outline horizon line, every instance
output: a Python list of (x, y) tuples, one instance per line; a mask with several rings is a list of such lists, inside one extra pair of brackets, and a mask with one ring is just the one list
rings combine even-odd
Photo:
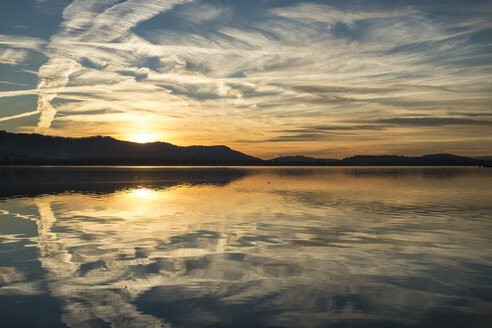
[(309, 159), (324, 160), (333, 160), (342, 161), (342, 160), (358, 156), (386, 156), (414, 158), (433, 155), (449, 155), (469, 158), (472, 159), (483, 159), (487, 160), (492, 159), (492, 155), (485, 154), (477, 156), (459, 155), (447, 152), (426, 153), (419, 155), (409, 155), (392, 153), (376, 154), (365, 154), (359, 153), (340, 158), (313, 157), (301, 154), (289, 155), (280, 155), (268, 159), (264, 159), (258, 156), (250, 155), (241, 151), (239, 151), (227, 145), (222, 144), (210, 145), (201, 145), (195, 144), (184, 146), (178, 145), (164, 141), (159, 140), (146, 142), (138, 142), (119, 139), (109, 135), (96, 135), (84, 137), (70, 137), (44, 134), (36, 132), (11, 132), (1, 129), (0, 133), (4, 132), (5, 133), (19, 135), (37, 135), (45, 137), (69, 139), (76, 139), (105, 138), (110, 138), (118, 141), (137, 145), (154, 144), (162, 143), (163, 144), (168, 144), (179, 147), (226, 147), (234, 151), (237, 151), (243, 154), (257, 158), (263, 161), (270, 161), (278, 158), (295, 157), (304, 157)]

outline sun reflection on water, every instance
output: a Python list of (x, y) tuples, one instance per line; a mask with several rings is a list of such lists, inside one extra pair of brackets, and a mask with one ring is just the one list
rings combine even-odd
[[(472, 310), (485, 317), (491, 302), (481, 296), (464, 296), (455, 286), (476, 290), (482, 287), (474, 281), (490, 275), (491, 262), (489, 254), (492, 226), (490, 201), (492, 175), (482, 170), (471, 174), (453, 175), (449, 168), (440, 175), (425, 175), (419, 170), (328, 169), (293, 169), (259, 170), (226, 184), (223, 177), (205, 184), (181, 180), (170, 181), (168, 168), (153, 176), (167, 177), (161, 185), (152, 184), (148, 176), (103, 194), (77, 193), (41, 194), (35, 197), (5, 199), (0, 210), (0, 245), (14, 258), (25, 254), (20, 243), (16, 254), (12, 246), (22, 238), (35, 243), (40, 251), (34, 257), (44, 271), (36, 277), (18, 260), (15, 267), (8, 261), (0, 262), (0, 283), (9, 279), (8, 289), (0, 285), (0, 293), (41, 293), (39, 286), (47, 286), (50, 297), (60, 300), (63, 324), (75, 327), (90, 326), (97, 321), (120, 327), (163, 327), (238, 326), (263, 327), (326, 327), (328, 323), (351, 323), (355, 320), (364, 320), (377, 326), (427, 326), (422, 318), (433, 315), (432, 309), (466, 315)], [(37, 237), (25, 237), (14, 229), (20, 218), (35, 222)], [(211, 169), (198, 168), (188, 175), (195, 180), (213, 175)], [(231, 317), (223, 313), (252, 313), (247, 319)], [(461, 274), (472, 266), (477, 272)], [(450, 298), (461, 301), (458, 309)]]

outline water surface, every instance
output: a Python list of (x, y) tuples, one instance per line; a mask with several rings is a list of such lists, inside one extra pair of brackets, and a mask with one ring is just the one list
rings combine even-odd
[(0, 167), (0, 319), (3, 324), (14, 327), (307, 327), (485, 327), (492, 319), (492, 170), (476, 168), (258, 168), (87, 167)]

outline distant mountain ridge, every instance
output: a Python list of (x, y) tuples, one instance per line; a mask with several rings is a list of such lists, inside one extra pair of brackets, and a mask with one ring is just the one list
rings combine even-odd
[(481, 165), (483, 161), (472, 158), (454, 155), (452, 154), (431, 154), (418, 157), (414, 157), (391, 155), (382, 155), (378, 156), (372, 155), (357, 155), (352, 157), (346, 158), (341, 161), (343, 165), (352, 166), (366, 165), (373, 166), (388, 166), (390, 165), (401, 166), (468, 166)]
[(272, 166), (276, 165), (289, 166), (387, 166), (492, 166), (492, 160), (485, 158), (480, 159), (447, 154), (434, 154), (417, 157), (390, 155), (358, 155), (342, 159), (327, 159), (302, 156), (283, 156), (268, 160), (263, 160), (240, 152), (225, 146), (193, 146), (183, 147), (164, 142), (157, 142), (141, 144), (101, 136), (80, 138), (71, 138), (48, 136), (38, 134), (12, 133), (0, 130), (0, 165), (261, 165)]
[(295, 166), (302, 165), (346, 166), (470, 166), (491, 165), (492, 161), (485, 158), (481, 159), (459, 156), (451, 154), (431, 154), (418, 157), (414, 157), (394, 155), (357, 155), (340, 160), (334, 159), (315, 158), (302, 156), (287, 156), (275, 158), (268, 161), (271, 165), (291, 165)]

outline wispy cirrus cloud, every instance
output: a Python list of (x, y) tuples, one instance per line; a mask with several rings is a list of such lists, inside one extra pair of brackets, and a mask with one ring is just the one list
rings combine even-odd
[[(125, 38), (131, 38), (130, 30), (140, 22), (147, 20), (156, 15), (171, 8), (179, 3), (183, 3), (190, 0), (156, 0), (152, 1), (132, 0), (121, 2), (113, 0), (99, 1), (86, 1), (76, 0), (64, 10), (63, 15), (64, 20), (58, 33), (52, 37), (48, 49), (48, 62), (41, 67), (39, 72), (38, 95), (38, 106), (37, 111), (41, 113), (38, 125), (39, 130), (49, 128), (57, 111), (50, 103), (68, 83), (70, 75), (81, 70), (82, 66), (79, 61), (85, 58), (89, 61), (92, 57), (87, 47), (71, 47), (70, 42), (113, 42)], [(95, 57), (93, 61), (102, 61), (103, 66), (107, 64), (104, 59)]]
[(45, 46), (47, 42), (41, 39), (33, 37), (21, 36), (5, 34), (0, 34), (0, 46), (4, 47), (8, 47), (10, 49), (38, 50), (39, 52)]
[(375, 123), (379, 123), (395, 125), (410, 126), (429, 126), (458, 125), (487, 126), (492, 126), (492, 121), (461, 118), (443, 117), (418, 117), (416, 118), (396, 118), (380, 119), (375, 121)]
[[(484, 131), (487, 124), (465, 124), (468, 113), (490, 113), (491, 65), (488, 49), (490, 41), (486, 33), (491, 26), (487, 18), (488, 5), (479, 1), (476, 6), (450, 5), (444, 2), (401, 4), (376, 1), (370, 6), (359, 2), (342, 5), (291, 1), (280, 4), (257, 2), (246, 3), (202, 0), (190, 1), (74, 1), (64, 9), (59, 29), (48, 42), (26, 38), (0, 37), (0, 44), (13, 49), (34, 49), (48, 57), (37, 73), (39, 82), (36, 90), (0, 91), (0, 99), (35, 93), (38, 97), (37, 110), (1, 118), (3, 122), (31, 114), (40, 114), (37, 131), (66, 135), (107, 134), (122, 138), (135, 131), (163, 131), (162, 139), (183, 144), (196, 143), (209, 144), (224, 143), (252, 154), (268, 156), (273, 153), (268, 143), (274, 141), (277, 147), (286, 147), (294, 138), (298, 144), (323, 151), (331, 146), (367, 143), (384, 145), (383, 139), (394, 139), (397, 131), (402, 135), (424, 133), (429, 138), (436, 138), (430, 127), (447, 135), (452, 127), (449, 118), (465, 129), (478, 126), (482, 139), (492, 137)], [(291, 126), (297, 132), (282, 132), (284, 126)], [(332, 138), (336, 130), (340, 138)]]
[(0, 63), (12, 65), (16, 65), (26, 60), (28, 56), (28, 52), (22, 49), (17, 50), (15, 49), (7, 49), (1, 53), (0, 54)]

